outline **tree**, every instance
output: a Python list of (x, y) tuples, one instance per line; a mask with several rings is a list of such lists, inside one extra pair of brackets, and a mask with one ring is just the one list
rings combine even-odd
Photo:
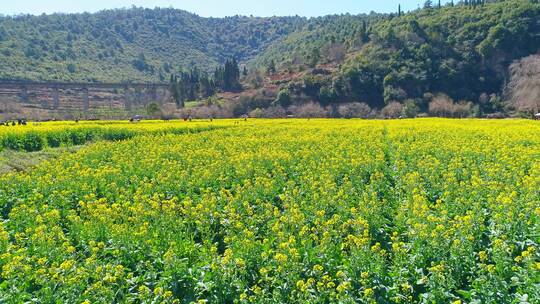
[(226, 61), (223, 72), (223, 89), (226, 90), (232, 91), (237, 90), (240, 88), (239, 78), (240, 74), (239, 70), (238, 63), (234, 57), (233, 59), (229, 60)]
[(249, 117), (254, 118), (263, 118), (263, 114), (264, 114), (262, 109), (258, 108), (257, 108), (253, 110), (249, 113)]
[(208, 74), (205, 72), (203, 72), (200, 78), (200, 88), (201, 96), (202, 98), (206, 98), (211, 96), (215, 94), (215, 84), (214, 80), (210, 78)]
[(510, 81), (507, 88), (510, 94), (512, 102), (519, 111), (525, 112), (533, 114), (540, 112), (540, 55), (531, 55), (513, 63), (510, 67)]
[(147, 64), (146, 57), (142, 51), (134, 61), (133, 59), (133, 66), (138, 70), (142, 72), (150, 69), (150, 66)]
[(235, 58), (226, 60), (224, 67), (218, 67), (214, 72), (214, 79), (213, 79), (215, 87), (226, 91), (236, 91), (242, 88), (239, 81), (240, 75), (240, 71), (238, 65), (238, 63)]
[(73, 63), (69, 63), (66, 68), (67, 68), (68, 72), (71, 73), (75, 73), (77, 70), (77, 68), (75, 64)]
[(381, 110), (381, 115), (385, 118), (397, 118), (401, 116), (403, 109), (403, 105), (398, 102), (391, 102)]
[(173, 98), (178, 107), (183, 108), (186, 100), (194, 100), (202, 98), (206, 98), (215, 94), (215, 81), (205, 72), (201, 72), (195, 65), (189, 72), (183, 71), (176, 75), (171, 75), (170, 82), (170, 90)]
[(328, 56), (327, 56), (330, 61), (340, 63), (345, 59), (346, 55), (346, 50), (345, 46), (341, 43), (334, 43), (327, 49)]
[(323, 118), (327, 116), (328, 115), (327, 111), (323, 108), (317, 103), (315, 103), (311, 102), (303, 105), (297, 108), (294, 112), (295, 115), (299, 117), (306, 118)]
[(424, 2), (424, 7), (425, 9), (429, 9), (433, 7), (433, 2), (430, 0), (428, 0)]
[(454, 103), (452, 99), (448, 96), (443, 94), (440, 94), (435, 97), (432, 100), (429, 105), (429, 111), (430, 115), (438, 117), (451, 117), (453, 116), (454, 108)]
[(464, 101), (460, 101), (459, 103), (454, 103), (452, 99), (445, 95), (442, 94), (435, 97), (429, 105), (429, 112), (431, 116), (440, 117), (449, 117), (462, 118), (470, 116), (472, 111), (472, 103)]
[(0, 42), (6, 40), (8, 38), (8, 34), (4, 26), (0, 26)]
[(276, 65), (274, 60), (273, 59), (268, 63), (267, 70), (268, 74), (272, 74), (276, 73)]
[(371, 108), (365, 103), (354, 102), (352, 103), (344, 104), (339, 106), (338, 111), (339, 115), (344, 118), (368, 118), (371, 113)]
[(316, 67), (320, 60), (321, 55), (320, 52), (319, 48), (314, 48), (308, 57), (308, 63), (311, 68)]
[(156, 118), (161, 111), (161, 110), (158, 104), (154, 102), (150, 103), (146, 106), (146, 108), (147, 114), (152, 118)]
[(409, 99), (405, 101), (402, 112), (403, 116), (407, 117), (408, 118), (416, 118), (418, 114), (419, 109), (414, 100), (410, 99)]
[(171, 73), (169, 88), (170, 91), (173, 99), (177, 106), (182, 107), (183, 107), (183, 100), (180, 99), (180, 95), (178, 85), (178, 80), (176, 76), (172, 74)]
[(288, 89), (284, 89), (280, 90), (274, 103), (283, 107), (289, 107), (287, 106), (291, 105), (291, 100), (290, 91)]
[(503, 24), (497, 24), (497, 25), (489, 29), (487, 38), (480, 43), (477, 48), (479, 53), (485, 58), (491, 56), (495, 52), (505, 46), (505, 44), (509, 43), (510, 34)]

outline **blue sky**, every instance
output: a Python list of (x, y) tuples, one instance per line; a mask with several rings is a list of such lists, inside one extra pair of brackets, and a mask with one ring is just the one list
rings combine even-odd
[(204, 16), (211, 16), (218, 17), (236, 15), (236, 14), (261, 16), (286, 15), (317, 16), (338, 13), (349, 13), (354, 14), (374, 12), (395, 12), (400, 2), (404, 10), (416, 9), (423, 1), (415, 0), (326, 0), (195, 0), (83, 0), (0, 0), (0, 14), (9, 15), (24, 13), (35, 14), (61, 12), (65, 13), (89, 11), (94, 12), (102, 9), (128, 7), (133, 5), (153, 8), (157, 6), (162, 7), (171, 7), (183, 9)]

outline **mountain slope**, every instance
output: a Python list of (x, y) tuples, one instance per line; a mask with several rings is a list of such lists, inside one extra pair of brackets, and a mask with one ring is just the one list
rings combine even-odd
[[(406, 107), (409, 114), (429, 111), (429, 104), (440, 94), (447, 94), (472, 116), (506, 111), (504, 87), (509, 78), (508, 67), (514, 61), (540, 51), (540, 3), (530, 0), (509, 0), (505, 1), (469, 1), (441, 7), (429, 7), (405, 14), (335, 15), (309, 19), (297, 17), (254, 18), (250, 17), (202, 18), (184, 11), (171, 9), (129, 9), (104, 11), (94, 14), (0, 17), (0, 79), (83, 81), (167, 81), (169, 75), (194, 65), (200, 70), (209, 70), (232, 56), (247, 64), (253, 73), (243, 78), (245, 95), (262, 96), (265, 103), (279, 102), (278, 95), (287, 96), (280, 105), (284, 107), (315, 101), (324, 106), (331, 105), (334, 113), (338, 103), (363, 102), (373, 108), (380, 109), (391, 104)], [(263, 75), (254, 68), (268, 71), (270, 75)], [(244, 110), (254, 110), (247, 104)]]
[[(470, 101), (478, 105), (476, 113), (501, 111), (501, 100), (504, 96), (504, 86), (508, 76), (508, 67), (515, 60), (540, 51), (540, 5), (537, 1), (521, 0), (510, 0), (476, 5), (461, 5), (427, 8), (399, 16), (392, 15), (369, 19), (339, 16), (327, 24), (334, 27), (338, 24), (339, 31), (334, 31), (337, 41), (330, 41), (318, 33), (331, 33), (324, 24), (320, 27), (304, 28), (275, 44), (251, 61), (254, 66), (265, 66), (274, 59), (277, 66), (287, 70), (305, 69), (311, 59), (307, 50), (331, 49), (334, 44), (341, 45), (347, 56), (339, 56), (342, 61), (321, 57), (319, 65), (331, 62), (339, 69), (331, 75), (309, 74), (293, 83), (281, 88), (324, 104), (358, 101), (380, 108), (394, 101), (415, 106), (422, 111), (427, 111), (428, 104), (435, 94), (444, 93), (456, 100)], [(279, 56), (282, 50), (287, 50), (286, 56)], [(307, 39), (318, 35), (321, 39)], [(301, 60), (291, 59), (299, 55)]]
[(165, 81), (172, 71), (195, 64), (202, 69), (210, 69), (223, 62), (230, 57), (235, 57), (240, 60), (246, 60), (258, 54), (275, 41), (287, 35), (303, 25), (305, 18), (295, 17), (254, 18), (250, 17), (204, 18), (181, 10), (171, 9), (153, 9), (131, 8), (133, 9), (108, 10), (93, 14), (60, 14), (33, 16), (0, 17), (0, 79), (52, 80), (75, 81)]
[(373, 13), (369, 15), (362, 14), (358, 15), (332, 15), (309, 19), (303, 27), (284, 38), (276, 42), (249, 62), (250, 66), (263, 68), (268, 66), (272, 60), (280, 67), (285, 67), (288, 65), (300, 65), (298, 64), (310, 65), (332, 61), (332, 48), (340, 47), (345, 51), (352, 51), (360, 49), (364, 41), (368, 39), (367, 35), (372, 25), (388, 17), (387, 15)]

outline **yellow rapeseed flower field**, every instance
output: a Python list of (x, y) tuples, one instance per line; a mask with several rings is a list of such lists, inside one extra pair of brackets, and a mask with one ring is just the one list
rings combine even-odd
[(40, 123), (32, 123), (22, 126), (23, 125), (6, 126), (0, 125), (0, 151), (6, 148), (14, 150), (28, 151), (29, 152), (38, 151), (48, 147), (56, 148), (61, 146), (80, 145), (93, 141), (100, 140), (109, 140), (113, 141), (129, 139), (137, 135), (146, 134), (174, 134), (193, 133), (210, 130), (223, 127), (232, 124), (234, 121), (223, 120), (210, 123), (202, 121), (196, 121), (187, 123), (180, 121), (171, 121), (167, 122), (159, 121), (147, 121), (134, 123), (127, 121), (83, 121), (79, 122), (71, 121), (64, 121)]
[[(0, 175), (0, 303), (450, 303), (540, 303), (540, 123), (516, 119), (500, 121), (427, 119), (394, 121), (314, 120), (273, 120), (125, 123), (121, 122), (47, 123), (22, 127), (0, 127), (0, 137), (5, 149), (35, 150), (41, 148), (92, 142), (75, 153), (68, 153), (52, 161), (42, 163), (29, 172)], [(32, 147), (28, 134), (43, 141), (41, 147)], [(82, 133), (85, 141), (72, 140)]]

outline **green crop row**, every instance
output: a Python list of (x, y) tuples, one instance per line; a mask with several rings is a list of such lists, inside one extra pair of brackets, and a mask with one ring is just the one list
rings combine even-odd
[(150, 129), (137, 127), (133, 128), (129, 126), (105, 126), (73, 127), (29, 130), (19, 129), (15, 132), (8, 132), (0, 133), (0, 150), (7, 149), (18, 151), (34, 152), (39, 151), (47, 147), (54, 148), (65, 146), (71, 146), (82, 145), (86, 143), (100, 140), (117, 141), (129, 139), (141, 134), (182, 134), (210, 130), (220, 127), (218, 126), (170, 127), (159, 129), (154, 128)]

